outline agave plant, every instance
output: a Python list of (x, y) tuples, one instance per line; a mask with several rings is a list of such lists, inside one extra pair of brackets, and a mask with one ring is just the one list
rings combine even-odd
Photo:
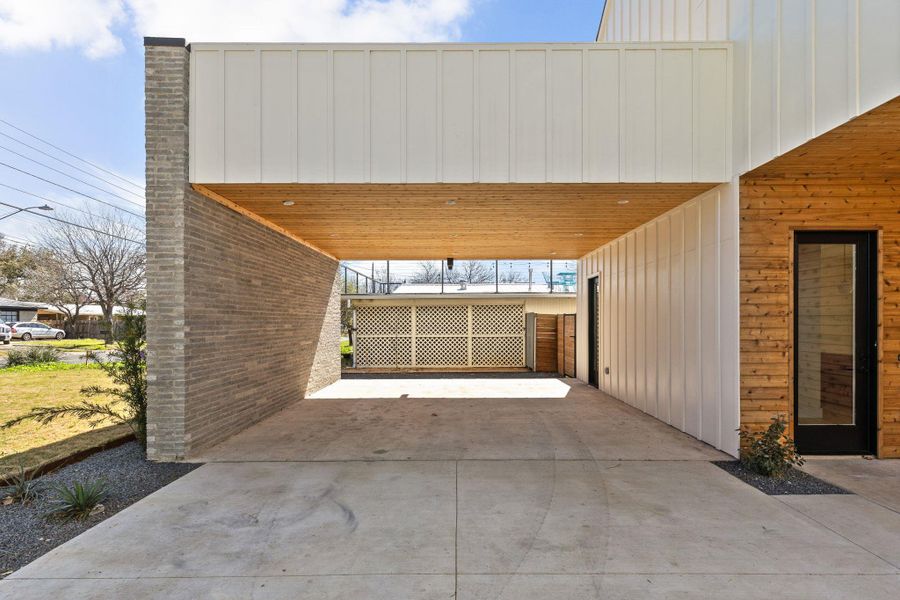
[(33, 475), (27, 472), (24, 465), (20, 464), (18, 468), (18, 472), (10, 478), (10, 484), (4, 490), (5, 494), (3, 504), (10, 504), (16, 502), (27, 504), (34, 500), (37, 496), (38, 488), (37, 482), (33, 479)]
[(77, 482), (70, 488), (61, 484), (54, 488), (56, 496), (52, 503), (52, 507), (49, 514), (67, 521), (72, 520), (81, 520), (85, 519), (103, 508), (102, 502), (108, 495), (106, 482), (98, 480), (86, 483)]

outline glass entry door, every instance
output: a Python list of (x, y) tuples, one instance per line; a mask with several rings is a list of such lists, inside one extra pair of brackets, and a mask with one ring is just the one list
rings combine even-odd
[(794, 358), (795, 440), (801, 453), (866, 453), (875, 451), (876, 349), (876, 251), (874, 234), (867, 232), (796, 232), (794, 259), (795, 320), (794, 327), (795, 351)]
[(598, 354), (599, 342), (599, 278), (597, 277), (588, 278), (588, 284), (587, 288), (588, 296), (588, 340), (589, 384), (595, 387), (599, 387), (599, 358)]

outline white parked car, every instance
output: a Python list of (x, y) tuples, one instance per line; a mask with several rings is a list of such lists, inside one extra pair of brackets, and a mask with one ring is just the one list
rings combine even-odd
[(10, 344), (12, 337), (12, 331), (10, 327), (4, 323), (0, 323), (0, 340), (4, 344)]
[(28, 341), (34, 339), (53, 339), (62, 340), (65, 336), (64, 330), (52, 328), (42, 323), (36, 322), (19, 322), (12, 324), (12, 338)]

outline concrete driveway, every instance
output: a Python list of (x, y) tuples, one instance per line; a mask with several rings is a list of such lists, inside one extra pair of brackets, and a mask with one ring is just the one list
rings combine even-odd
[(860, 496), (766, 497), (708, 462), (724, 455), (582, 384), (551, 379), (344, 380), (207, 452), (204, 466), (113, 517), (0, 582), (0, 596), (20, 598), (91, 598), (428, 599), (669, 598), (894, 599), (900, 582), (900, 514)]

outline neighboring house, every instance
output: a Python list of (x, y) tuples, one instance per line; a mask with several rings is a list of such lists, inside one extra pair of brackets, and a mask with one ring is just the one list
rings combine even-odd
[[(826, 2), (654, 2), (607, 0), (596, 44), (192, 44), (170, 38), (146, 38), (146, 89), (149, 455), (156, 459), (188, 457), (340, 378), (340, 260), (505, 259), (580, 259), (577, 284), (577, 377), (727, 453), (738, 454), (738, 427), (760, 430), (776, 415), (786, 415), (801, 451), (900, 457), (900, 175), (900, 2), (837, 0)], [(254, 344), (252, 360), (233, 348), (245, 346), (248, 329), (265, 343)], [(278, 319), (261, 319), (276, 305)]]
[[(104, 319), (101, 306), (97, 304), (89, 304), (80, 307), (77, 318), (66, 333), (73, 337), (88, 337), (92, 338), (103, 337), (109, 328)], [(63, 329), (67, 315), (75, 312), (75, 305), (64, 305), (60, 307), (48, 305), (37, 311), (36, 319), (53, 327)], [(113, 310), (113, 324), (114, 328), (120, 323), (123, 315), (132, 312), (143, 315), (143, 311), (120, 306), (115, 306)]]
[[(47, 323), (62, 323), (67, 315), (75, 312), (75, 305), (65, 305), (61, 308), (52, 305), (48, 305), (37, 311), (37, 320)], [(80, 307), (77, 319), (79, 321), (99, 321), (103, 320), (103, 314), (101, 305), (96, 304), (89, 304)], [(113, 310), (113, 320), (120, 320), (126, 313), (133, 312), (143, 315), (143, 311), (120, 306), (115, 306)]]
[(47, 308), (46, 305), (40, 303), (19, 301), (0, 297), (0, 322), (6, 323), (15, 322), (30, 321), (35, 320), (39, 312)]

